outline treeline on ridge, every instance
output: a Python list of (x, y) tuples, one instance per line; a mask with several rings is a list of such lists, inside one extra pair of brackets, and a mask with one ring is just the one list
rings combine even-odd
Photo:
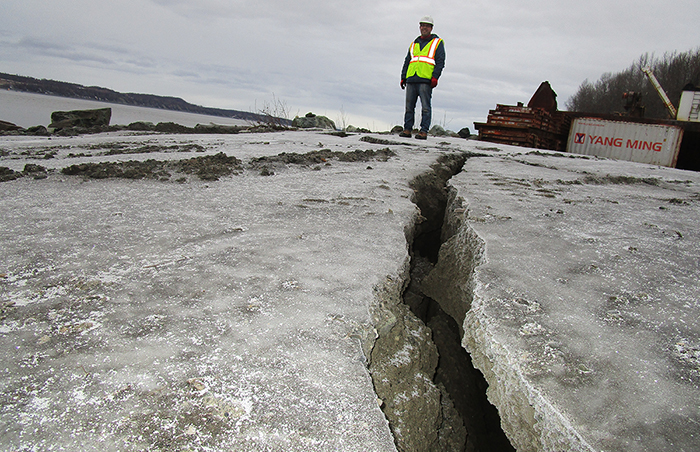
[(652, 71), (675, 107), (678, 107), (683, 88), (689, 83), (693, 84), (696, 88), (700, 86), (700, 48), (693, 50), (680, 53), (676, 52), (666, 53), (660, 59), (648, 54), (643, 55), (627, 69), (618, 73), (604, 73), (596, 83), (591, 83), (586, 79), (580, 86), (578, 90), (566, 103), (566, 108), (570, 111), (609, 114), (624, 112), (623, 94), (630, 91), (642, 93), (641, 103), (646, 107), (645, 118), (669, 119), (668, 111), (660, 97), (642, 70), (645, 67), (649, 67)]

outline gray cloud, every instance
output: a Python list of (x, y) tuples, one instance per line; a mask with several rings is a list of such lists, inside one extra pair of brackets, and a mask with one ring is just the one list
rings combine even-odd
[(446, 40), (447, 66), (435, 94), (434, 109), (456, 129), (481, 121), (497, 103), (526, 102), (542, 80), (550, 80), (562, 107), (584, 79), (596, 80), (605, 72), (623, 70), (645, 52), (687, 51), (697, 46), (696, 32), (700, 9), (694, 0), (677, 0), (662, 7), (652, 0), (589, 1), (537, 0), (530, 2), (476, 0), (469, 2), (446, 0), (441, 2), (397, 1), (381, 2), (362, 0), (353, 3), (304, 0), (298, 2), (218, 0), (127, 0), (103, 3), (84, 0), (45, 2), (38, 0), (4, 0), (0, 20), (0, 71), (107, 87), (121, 91), (144, 92), (182, 97), (197, 104), (247, 109), (276, 97), (285, 100), (293, 112), (313, 111), (333, 117), (342, 108), (352, 121), (374, 122), (384, 128), (402, 120), (403, 94), (398, 85), (400, 68), (410, 41), (418, 34), (417, 18), (429, 12), (436, 20), (435, 32)]

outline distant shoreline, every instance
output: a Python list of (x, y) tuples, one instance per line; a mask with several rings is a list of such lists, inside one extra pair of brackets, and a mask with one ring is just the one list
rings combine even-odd
[(45, 79), (38, 79), (30, 77), (0, 73), (0, 88), (9, 91), (33, 93), (75, 99), (105, 102), (130, 106), (153, 108), (178, 112), (190, 113), (252, 121), (259, 121), (264, 119), (264, 115), (243, 111), (200, 106), (187, 102), (181, 98), (148, 94), (130, 93), (122, 93), (106, 88), (95, 86), (87, 86), (71, 83)]
[(192, 127), (198, 124), (236, 125), (241, 126), (259, 123), (254, 121), (193, 113), (120, 104), (100, 101), (82, 99), (46, 94), (0, 89), (0, 120), (14, 124), (25, 129), (40, 125), (47, 127), (51, 122), (51, 114), (56, 111), (90, 110), (104, 108), (112, 109), (110, 124), (128, 125), (134, 122), (143, 122), (157, 124), (161, 122), (170, 122)]

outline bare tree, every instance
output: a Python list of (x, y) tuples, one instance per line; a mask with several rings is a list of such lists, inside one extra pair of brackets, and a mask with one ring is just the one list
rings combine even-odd
[(337, 117), (337, 121), (336, 121), (340, 128), (340, 130), (345, 131), (348, 125), (348, 116), (344, 109), (343, 105), (341, 105), (339, 116)]
[(256, 122), (260, 125), (265, 125), (277, 129), (283, 129), (288, 128), (291, 123), (289, 116), (290, 110), (286, 102), (277, 98), (273, 92), (271, 102), (265, 101), (260, 109), (255, 108), (260, 119)]
[(665, 54), (660, 59), (648, 54), (643, 55), (627, 69), (618, 73), (604, 73), (597, 82), (593, 83), (586, 80), (581, 84), (578, 90), (566, 103), (566, 108), (571, 111), (610, 114), (620, 113), (623, 108), (623, 94), (630, 91), (642, 93), (642, 103), (646, 106), (646, 117), (668, 119), (667, 110), (663, 102), (641, 69), (647, 67), (651, 68), (656, 77), (674, 105), (678, 106), (683, 87), (689, 83), (700, 86), (700, 48), (694, 50), (682, 53), (674, 52)]

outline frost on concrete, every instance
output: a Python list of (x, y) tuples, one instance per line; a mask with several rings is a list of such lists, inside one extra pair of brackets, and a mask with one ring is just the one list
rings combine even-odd
[[(443, 154), (478, 150), (478, 143), (448, 139), (415, 146), (369, 142), (309, 132), (224, 136), (116, 135), (47, 139), (4, 137), (0, 143), (0, 163), (14, 179), (2, 184), (0, 231), (0, 359), (2, 448), (10, 450), (395, 450), (458, 443), (445, 421), (456, 417), (442, 387), (432, 382), (431, 368), (436, 356), (426, 328), (400, 301), (408, 283), (410, 264), (407, 240), (434, 217), (418, 212), (409, 182), (420, 179)], [(422, 285), (463, 328), (463, 343), (489, 383), (488, 396), (500, 412), (504, 430), (518, 450), (697, 450), (699, 442), (700, 328), (698, 324), (698, 210), (700, 177), (694, 172), (502, 147), (468, 159), (463, 172), (452, 178), (439, 261)], [(221, 153), (235, 159), (230, 172), (208, 181), (178, 165), (165, 165), (153, 179), (98, 179), (62, 174), (59, 170), (73, 164), (149, 160), (187, 161)], [(342, 162), (337, 156), (369, 156)]]
[[(392, 145), (396, 154), (385, 159), (341, 161), (333, 157), (299, 164), (276, 160), (267, 177), (249, 162), (260, 157), (328, 150), (349, 153), (387, 148), (350, 137), (343, 138), (310, 132), (224, 136), (124, 135), (107, 134), (61, 139), (3, 138), (0, 165), (21, 173), (28, 162), (46, 168), (36, 179), (29, 174), (2, 184), (0, 232), (0, 300), (2, 304), (0, 328), (1, 448), (8, 450), (300, 450), (392, 451), (396, 446), (366, 366), (376, 338), (374, 318), (370, 314), (388, 280), (395, 289), (404, 285), (408, 258), (405, 229), (417, 216), (407, 182), (427, 169), (445, 149), (436, 143), (421, 147)], [(156, 179), (91, 179), (63, 174), (59, 170), (74, 164), (138, 160), (180, 160), (222, 153), (240, 160), (240, 168), (216, 181), (204, 181), (189, 172)], [(109, 150), (141, 149), (153, 145), (151, 152), (115, 154)], [(419, 342), (426, 334), (419, 329), (406, 334)], [(398, 365), (412, 350), (404, 348), (395, 358)]]
[[(518, 451), (602, 450), (609, 451), (672, 451), (700, 449), (700, 323), (698, 276), (700, 177), (695, 173), (630, 163), (528, 151), (503, 146), (503, 150), (467, 160), (464, 171), (449, 181), (456, 192), (446, 223), (454, 225), (440, 253), (441, 261), (431, 275), (437, 300), (463, 322), (463, 344), (489, 383), (488, 396), (499, 412), (504, 430)], [(454, 281), (450, 287), (439, 286)]]

